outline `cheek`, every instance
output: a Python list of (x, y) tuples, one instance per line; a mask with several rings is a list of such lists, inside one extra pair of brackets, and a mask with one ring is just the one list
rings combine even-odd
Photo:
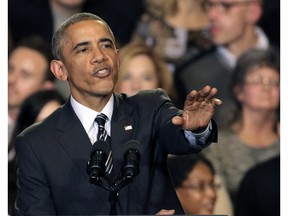
[(177, 194), (182, 205), (185, 210), (186, 214), (195, 214), (199, 213), (200, 204), (201, 200), (201, 196), (194, 192), (194, 194), (191, 190), (191, 192), (187, 191), (183, 191), (179, 192), (178, 190)]

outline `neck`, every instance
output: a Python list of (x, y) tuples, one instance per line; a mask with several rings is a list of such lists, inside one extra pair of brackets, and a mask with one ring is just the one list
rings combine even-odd
[(107, 95), (97, 96), (93, 96), (91, 97), (90, 95), (83, 97), (83, 94), (80, 98), (78, 94), (73, 94), (73, 92), (72, 91), (73, 98), (79, 103), (89, 108), (98, 112), (101, 112), (108, 102), (112, 95), (112, 93), (111, 93)]
[(276, 113), (269, 111), (244, 111), (243, 109), (242, 119), (234, 124), (232, 127), (232, 129), (242, 141), (248, 145), (256, 147), (267, 147), (273, 145), (279, 138), (276, 130), (275, 132), (276, 120)]
[(248, 27), (247, 31), (244, 32), (243, 35), (239, 36), (242, 37), (235, 40), (230, 44), (226, 47), (230, 50), (230, 52), (234, 54), (237, 58), (245, 52), (250, 49), (256, 47), (257, 41), (258, 41), (258, 37), (254, 27)]

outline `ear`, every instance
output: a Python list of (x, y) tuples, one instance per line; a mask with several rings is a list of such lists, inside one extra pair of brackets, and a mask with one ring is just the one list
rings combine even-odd
[(262, 15), (263, 11), (261, 3), (257, 2), (253, 3), (251, 3), (250, 7), (249, 5), (248, 14), (248, 18), (250, 23), (254, 25), (255, 24), (259, 21)]
[(68, 76), (67, 75), (67, 71), (65, 67), (65, 66), (62, 61), (58, 60), (52, 60), (50, 64), (50, 69), (56, 78), (63, 81), (67, 80)]
[(243, 94), (240, 86), (238, 84), (235, 88), (234, 86), (233, 92), (235, 96), (236, 99), (240, 102), (244, 101), (243, 100)]

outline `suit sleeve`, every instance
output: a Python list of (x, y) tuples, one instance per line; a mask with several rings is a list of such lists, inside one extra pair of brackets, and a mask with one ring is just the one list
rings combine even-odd
[(15, 145), (17, 158), (18, 168), (18, 176), (17, 185), (18, 189), (16, 201), (16, 207), (17, 215), (55, 215), (56, 213), (47, 180), (44, 174), (43, 170), (43, 165), (40, 161), (32, 145), (24, 138), (20, 135), (17, 139)]
[(166, 151), (170, 154), (179, 154), (196, 153), (200, 151), (211, 144), (211, 142), (217, 141), (217, 125), (213, 120), (211, 121), (212, 125), (210, 133), (208, 137), (200, 134), (195, 137), (194, 142), (190, 140), (190, 144), (185, 136), (184, 131), (180, 126), (177, 126), (172, 123), (172, 118), (177, 115), (182, 115), (182, 111), (175, 108), (167, 96), (163, 91), (155, 91), (161, 94), (155, 97), (158, 103), (158, 109), (156, 117), (156, 125), (158, 125), (157, 129), (159, 134), (160, 142)]

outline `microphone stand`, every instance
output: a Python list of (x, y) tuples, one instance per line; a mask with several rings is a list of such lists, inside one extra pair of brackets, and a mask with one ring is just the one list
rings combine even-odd
[(125, 176), (117, 183), (113, 181), (113, 183), (109, 185), (109, 183), (108, 185), (109, 179), (105, 179), (106, 181), (105, 183), (101, 178), (101, 177), (90, 176), (90, 181), (91, 183), (101, 187), (109, 191), (110, 193), (109, 202), (110, 200), (110, 214), (108, 215), (117, 215), (117, 211), (116, 206), (118, 199), (119, 194), (118, 193), (121, 189), (127, 185), (132, 182), (134, 176), (132, 175), (129, 175)]

